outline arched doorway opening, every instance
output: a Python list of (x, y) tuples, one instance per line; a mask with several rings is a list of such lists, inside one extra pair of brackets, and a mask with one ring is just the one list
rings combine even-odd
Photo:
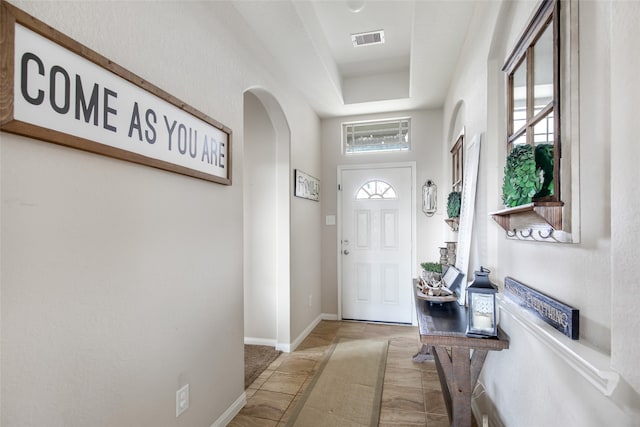
[(245, 344), (271, 345), (279, 349), (288, 350), (290, 341), (290, 179), (290, 129), (279, 103), (269, 92), (259, 88), (251, 88), (244, 93), (244, 217), (244, 298)]

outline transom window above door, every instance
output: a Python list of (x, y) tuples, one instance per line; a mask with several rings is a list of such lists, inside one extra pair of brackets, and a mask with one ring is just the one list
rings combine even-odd
[(356, 200), (369, 199), (397, 199), (397, 194), (394, 188), (389, 184), (383, 181), (379, 180), (371, 180), (366, 183), (360, 188), (356, 194)]
[(410, 118), (398, 118), (400, 119), (377, 120), (371, 121), (342, 123), (343, 152), (346, 154), (380, 152), (393, 151), (405, 151), (410, 149)]

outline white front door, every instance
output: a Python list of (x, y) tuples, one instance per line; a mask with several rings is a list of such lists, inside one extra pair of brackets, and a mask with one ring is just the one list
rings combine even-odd
[(413, 222), (412, 209), (413, 179), (411, 166), (395, 166), (367, 169), (342, 169), (340, 176), (341, 182), (341, 249), (342, 319), (406, 323), (411, 323), (414, 316), (412, 302), (412, 226)]

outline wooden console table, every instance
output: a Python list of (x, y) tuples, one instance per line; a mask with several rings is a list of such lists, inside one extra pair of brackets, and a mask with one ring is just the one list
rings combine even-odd
[[(465, 335), (467, 323), (467, 309), (456, 302), (440, 303), (431, 303), (416, 297), (416, 305), (418, 324), (423, 351), (429, 351), (434, 357), (450, 421), (452, 427), (464, 427), (471, 426), (472, 417), (471, 408), (471, 396), (476, 384), (488, 351), (500, 351), (509, 347), (509, 342), (505, 335), (499, 330), (499, 338), (470, 338)], [(416, 296), (416, 279), (412, 285)]]

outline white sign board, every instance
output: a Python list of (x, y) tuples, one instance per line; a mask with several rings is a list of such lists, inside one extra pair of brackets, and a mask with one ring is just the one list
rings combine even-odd
[[(121, 73), (125, 78), (96, 63), (104, 60), (109, 65), (113, 64), (91, 51), (91, 60), (59, 44), (71, 39), (54, 31), (56, 42), (17, 22), (22, 14), (18, 12), (16, 22), (12, 25), (14, 46), (5, 46), (7, 37), (3, 38), (2, 52), (13, 52), (13, 94), (13, 110), (9, 113), (3, 111), (3, 130), (107, 155), (225, 184), (230, 184), (230, 131), (203, 114), (185, 105), (169, 95), (125, 70)], [(75, 50), (79, 45), (71, 40), (68, 45)], [(6, 21), (6, 2), (2, 6)], [(10, 95), (2, 93), (3, 101)], [(3, 33), (11, 30), (3, 27)]]
[(480, 153), (481, 140), (480, 135), (476, 134), (468, 146), (464, 155), (465, 162), (464, 167), (464, 179), (461, 197), (461, 203), (460, 222), (458, 232), (458, 240), (455, 267), (465, 275), (460, 289), (458, 301), (460, 305), (464, 305), (466, 296), (466, 283), (473, 278), (469, 273), (469, 262), (473, 223), (473, 219), (475, 212), (475, 202)]

